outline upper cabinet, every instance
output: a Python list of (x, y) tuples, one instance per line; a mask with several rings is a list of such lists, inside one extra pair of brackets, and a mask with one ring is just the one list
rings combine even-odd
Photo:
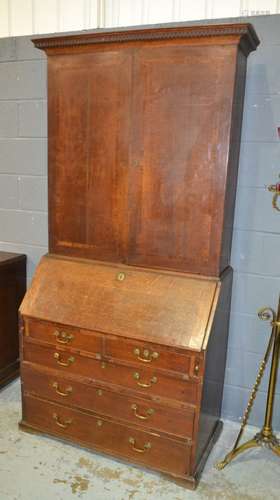
[(185, 27), (168, 27), (113, 31), (98, 31), (88, 34), (35, 40), (35, 45), (48, 53), (49, 157), (49, 208), (50, 252), (58, 254), (194, 273), (218, 276), (229, 263), (237, 173), (247, 55), (258, 46), (258, 39), (250, 24)]

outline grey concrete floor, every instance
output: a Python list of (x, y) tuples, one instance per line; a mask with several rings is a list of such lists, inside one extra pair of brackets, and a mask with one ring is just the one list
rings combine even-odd
[[(73, 500), (80, 498), (84, 500), (152, 500), (221, 499), (231, 500), (280, 499), (280, 460), (267, 449), (257, 449), (246, 453), (222, 471), (218, 471), (212, 466), (216, 461), (222, 458), (232, 445), (239, 428), (237, 424), (226, 421), (223, 432), (210, 456), (201, 479), (198, 489), (194, 492), (188, 490), (182, 485), (157, 474), (116, 461), (55, 440), (22, 432), (18, 428), (18, 422), (21, 417), (20, 390), (19, 380), (10, 385), (0, 393), (0, 500)], [(249, 427), (244, 438), (249, 438), (256, 432), (256, 428)]]

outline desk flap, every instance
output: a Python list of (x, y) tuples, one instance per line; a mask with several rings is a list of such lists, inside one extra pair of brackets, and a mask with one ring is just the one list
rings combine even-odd
[(26, 316), (125, 337), (134, 338), (186, 349), (201, 350), (204, 339), (210, 330), (220, 289), (220, 283), (217, 279), (206, 278), (121, 265), (75, 259), (69, 259), (50, 255), (42, 258), (30, 287), (20, 308), (21, 314)]

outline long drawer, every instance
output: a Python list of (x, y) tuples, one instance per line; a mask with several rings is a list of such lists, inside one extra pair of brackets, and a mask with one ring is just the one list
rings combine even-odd
[(93, 358), (71, 353), (65, 349), (52, 348), (47, 346), (25, 341), (23, 347), (23, 360), (39, 365), (59, 370), (63, 374), (70, 374), (79, 376), (83, 376), (95, 381), (103, 381), (115, 385), (119, 385), (129, 389), (132, 389), (146, 396), (157, 396), (176, 400), (184, 403), (197, 404), (199, 395), (200, 385), (196, 382), (173, 377), (166, 376), (150, 368), (139, 368), (124, 366), (115, 363), (100, 361)]
[(104, 356), (110, 359), (124, 361), (138, 365), (150, 366), (154, 368), (184, 374), (185, 378), (202, 376), (202, 366), (199, 353), (184, 351), (179, 352), (173, 348), (153, 343), (96, 332), (40, 320), (31, 318), (25, 318), (25, 337), (48, 343), (54, 346), (59, 346), (70, 347), (77, 350), (94, 354), (98, 357)]
[(22, 424), (46, 433), (59, 436), (79, 444), (106, 452), (110, 454), (124, 457), (159, 470), (184, 476), (189, 474), (191, 447), (181, 442), (165, 438), (158, 434), (145, 432), (101, 417), (90, 415), (86, 413), (27, 395), (25, 394), (23, 404), (23, 419)]
[(66, 375), (62, 375), (59, 371), (37, 369), (27, 364), (23, 363), (21, 372), (24, 391), (39, 397), (48, 399), (66, 405), (88, 410), (93, 412), (129, 422), (150, 429), (154, 429), (177, 436), (191, 439), (193, 435), (195, 412), (193, 408), (183, 409), (176, 409), (143, 399), (135, 396), (131, 397), (123, 396), (116, 392), (108, 390), (92, 384), (84, 384)]

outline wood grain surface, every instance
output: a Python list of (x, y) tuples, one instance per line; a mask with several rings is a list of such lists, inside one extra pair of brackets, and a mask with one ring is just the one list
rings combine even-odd
[[(52, 257), (43, 257), (36, 271), (32, 284), (21, 306), (21, 314), (77, 327), (156, 342), (167, 345), (200, 350), (203, 342), (213, 301), (219, 285), (218, 280), (199, 279), (173, 274), (164, 274), (143, 269), (136, 270), (132, 267), (124, 266), (119, 267), (109, 264), (71, 259), (61, 259)], [(125, 279), (120, 282), (118, 278), (119, 273), (124, 273)]]
[(195, 488), (208, 455), (222, 429), (220, 418), (226, 358), (232, 277), (230, 258), (247, 56), (260, 42), (252, 26), (242, 23), (189, 27), (181, 25), (96, 31), (80, 35), (49, 36), (35, 40), (35, 46), (44, 49), (48, 56), (49, 217), (50, 253), (41, 260), (21, 308), (21, 344), (23, 415), (21, 427), (26, 430), (41, 432), (182, 478), (188, 487)]
[(18, 309), (23, 298), (26, 288), (26, 256), (24, 255), (5, 252), (0, 252), (0, 387), (2, 387), (19, 375), (19, 348), (18, 325)]
[[(208, 27), (129, 31), (114, 34), (75, 36), (71, 48), (71, 38), (46, 39), (45, 46), (48, 53), (49, 151), (49, 235), (51, 252), (81, 257), (218, 276), (229, 264), (239, 150), (247, 53), (257, 47), (258, 40), (252, 26), (244, 24)], [(44, 41), (38, 41), (37, 46), (44, 46)], [(114, 43), (105, 42), (115, 36)]]
[(193, 407), (175, 408), (154, 400), (149, 400), (139, 397), (139, 394), (127, 395), (103, 386), (94, 384), (92, 380), (85, 383), (67, 373), (56, 370), (49, 370), (44, 367), (24, 362), (22, 369), (22, 381), (26, 393), (72, 407), (93, 412), (97, 414), (113, 417), (118, 420), (154, 431), (160, 431), (173, 436), (192, 439), (193, 434), (195, 411)]

